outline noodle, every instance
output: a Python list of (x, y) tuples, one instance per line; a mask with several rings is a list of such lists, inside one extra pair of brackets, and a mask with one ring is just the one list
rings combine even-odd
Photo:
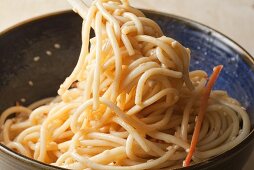
[[(3, 144), (17, 152), (42, 162), (61, 167), (73, 169), (107, 169), (112, 170), (157, 169), (183, 167), (183, 162), (189, 150), (195, 124), (195, 118), (199, 112), (201, 99), (207, 82), (207, 75), (202, 69), (189, 72), (190, 56), (190, 51), (175, 40), (164, 36), (159, 26), (153, 21), (145, 17), (142, 12), (129, 6), (128, 2), (124, 0), (97, 0), (93, 2), (90, 8), (86, 10), (86, 5), (80, 0), (70, 0), (74, 10), (84, 19), (82, 26), (82, 46), (78, 62), (70, 76), (63, 82), (58, 91), (59, 96), (38, 101), (26, 107), (22, 106), (14, 106), (9, 108), (2, 113), (0, 119), (0, 140)], [(203, 161), (229, 150), (241, 142), (250, 133), (250, 121), (248, 115), (238, 102), (230, 97), (223, 91), (212, 91), (208, 101), (208, 105), (198, 140), (198, 144), (192, 158), (192, 163)], [(89, 37), (92, 28), (95, 33), (95, 37)]]

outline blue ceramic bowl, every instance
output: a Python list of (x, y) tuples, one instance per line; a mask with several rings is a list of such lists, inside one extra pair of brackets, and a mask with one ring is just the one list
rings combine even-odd
[[(1, 111), (22, 98), (25, 98), (27, 103), (46, 97), (55, 95), (59, 85), (71, 71), (76, 63), (81, 43), (80, 37), (81, 27), (81, 18), (72, 12), (68, 11), (38, 18), (14, 27), (0, 34), (0, 110)], [(223, 64), (224, 68), (215, 88), (225, 90), (233, 97), (239, 100), (247, 110), (250, 116), (252, 128), (254, 124), (254, 88), (252, 88), (254, 81), (254, 60), (247, 52), (233, 41), (224, 35), (208, 27), (190, 20), (171, 15), (148, 11), (144, 11), (146, 15), (157, 22), (162, 28), (165, 34), (177, 40), (192, 51), (191, 70), (198, 69), (202, 69), (210, 73), (215, 65)], [(209, 160), (184, 169), (241, 169), (253, 148), (254, 134), (253, 129), (250, 134), (242, 143), (230, 150), (220, 155)], [(0, 147), (0, 169), (25, 170), (32, 169), (61, 169), (32, 160), (14, 152), (1, 144)], [(39, 63), (33, 60), (35, 56), (40, 56)], [(62, 45), (60, 49), (54, 48), (55, 43)], [(28, 81), (33, 81), (34, 85), (30, 87)], [(45, 51), (51, 51), (52, 55), (47, 55)]]

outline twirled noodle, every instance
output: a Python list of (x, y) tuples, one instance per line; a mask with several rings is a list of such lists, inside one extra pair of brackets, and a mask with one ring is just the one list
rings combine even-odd
[[(95, 0), (87, 12), (82, 1), (76, 0), (71, 0), (73, 6), (84, 19), (82, 27), (82, 46), (78, 62), (72, 73), (61, 85), (56, 98), (47, 98), (34, 103), (27, 107), (21, 106), (14, 106), (9, 108), (2, 113), (0, 118), (1, 138), (2, 143), (17, 152), (34, 159), (57, 166), (74, 169), (113, 169), (117, 170), (144, 169), (159, 169), (177, 167), (181, 167), (189, 149), (195, 123), (195, 119), (200, 107), (200, 102), (207, 80), (207, 75), (202, 69), (189, 72), (190, 56), (190, 50), (184, 47), (174, 39), (164, 36), (159, 26), (153, 21), (145, 17), (142, 12), (129, 6), (126, 1), (112, 0)], [(210, 96), (206, 113), (199, 138), (199, 142), (193, 157), (193, 164), (202, 161), (226, 151), (240, 143), (248, 134), (250, 130), (250, 121), (248, 115), (238, 102), (230, 97), (223, 91), (213, 91)], [(91, 28), (95, 29), (95, 37), (89, 37)]]

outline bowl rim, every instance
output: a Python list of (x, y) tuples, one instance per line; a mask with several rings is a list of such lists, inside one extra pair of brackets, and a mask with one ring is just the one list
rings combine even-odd
[[(254, 72), (254, 59), (244, 48), (231, 38), (217, 30), (208, 26), (197, 21), (169, 13), (162, 12), (146, 9), (140, 9), (146, 13), (160, 15), (172, 18), (181, 21), (190, 26), (197, 28), (202, 31), (204, 31), (212, 35), (221, 40), (241, 54), (243, 54), (241, 58), (245, 61), (250, 69)], [(221, 154), (211, 158), (205, 161), (186, 167), (179, 168), (178, 170), (183, 170), (196, 169), (212, 167), (215, 165), (214, 162), (219, 163), (225, 160), (231, 158), (227, 155), (234, 155), (236, 154), (245, 148), (253, 141), (254, 137), (254, 129), (252, 126), (252, 129), (247, 137), (240, 143), (231, 149)], [(15, 152), (10, 149), (6, 146), (0, 143), (0, 151), (15, 159), (36, 167), (50, 170), (54, 169), (55, 170), (68, 170), (68, 169), (48, 164), (44, 163)], [(5, 29), (0, 32), (0, 38), (6, 34), (21, 27), (34, 22), (39, 21), (42, 19), (48, 19), (48, 18), (62, 15), (67, 14), (74, 13), (72, 10), (68, 9), (66, 10), (58, 11), (45, 14), (27, 19), (23, 21), (17, 23)]]

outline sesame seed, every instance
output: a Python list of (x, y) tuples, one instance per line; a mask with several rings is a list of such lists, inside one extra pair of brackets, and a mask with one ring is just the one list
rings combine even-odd
[(20, 100), (22, 103), (26, 102), (26, 99), (25, 98), (21, 98)]
[(55, 42), (54, 47), (57, 49), (61, 48), (60, 44), (56, 43)]
[(47, 49), (46, 54), (49, 56), (53, 55), (52, 54), (52, 52), (48, 50)]
[(34, 85), (32, 81), (28, 81), (28, 83), (31, 87), (32, 86)]
[(36, 62), (40, 60), (40, 58), (41, 57), (37, 56), (32, 59)]

